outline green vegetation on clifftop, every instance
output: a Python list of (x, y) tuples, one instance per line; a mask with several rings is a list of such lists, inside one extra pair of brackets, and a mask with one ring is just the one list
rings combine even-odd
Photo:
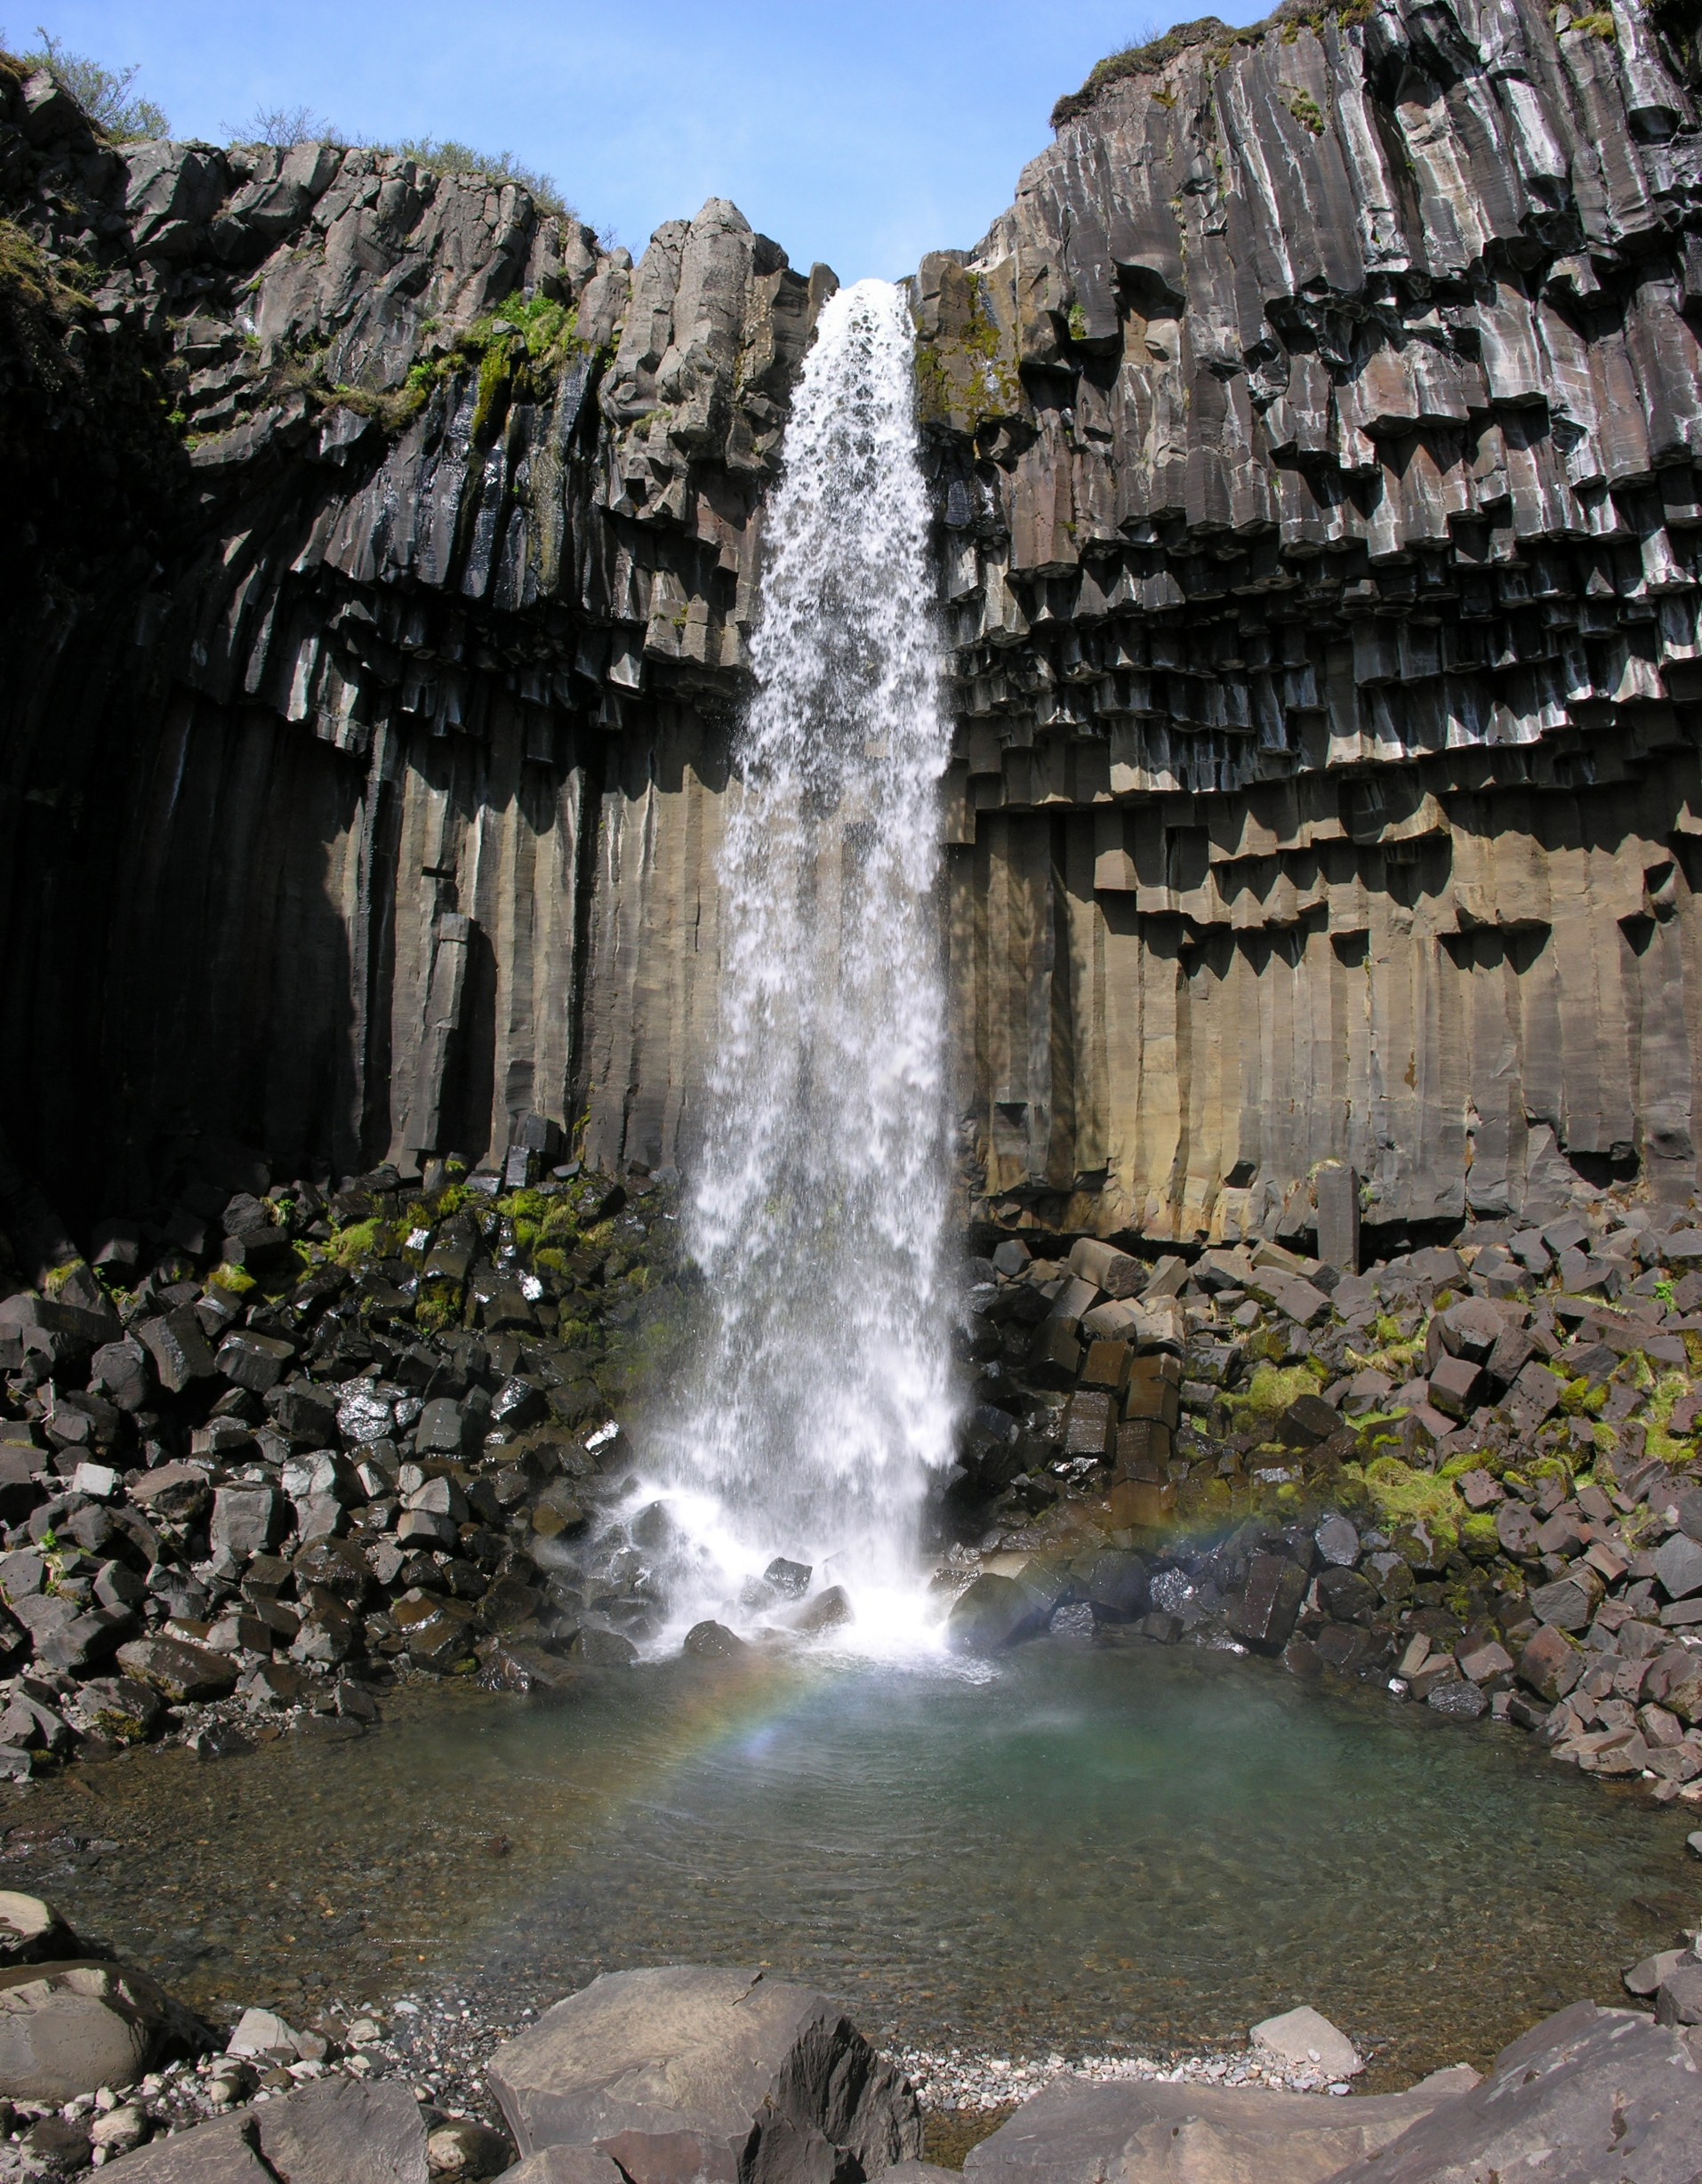
[[(1157, 37), (1125, 48), (1099, 60), (1079, 90), (1058, 100), (1051, 112), (1051, 124), (1056, 130), (1091, 109), (1103, 92), (1118, 82), (1157, 75), (1184, 52), (1208, 46), (1219, 66), (1227, 61), (1235, 47), (1257, 45), (1274, 29), (1291, 41), (1303, 28), (1321, 32), (1332, 21), (1348, 28), (1366, 21), (1372, 11), (1367, 0), (1287, 0), (1272, 16), (1250, 26), (1234, 27), (1212, 15), (1177, 24)], [(1324, 120), (1311, 100), (1305, 100), (1314, 120), (1295, 107), (1296, 116), (1312, 133), (1321, 133)]]

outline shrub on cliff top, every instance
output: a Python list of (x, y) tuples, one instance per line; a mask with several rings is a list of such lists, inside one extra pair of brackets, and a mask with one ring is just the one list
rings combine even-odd
[(292, 108), (259, 106), (245, 123), (236, 125), (225, 124), (233, 142), (244, 145), (260, 145), (286, 152), (305, 142), (342, 142), (342, 134), (333, 123), (304, 106)]
[(121, 142), (170, 135), (170, 123), (165, 112), (156, 102), (132, 94), (131, 88), (140, 69), (138, 63), (114, 71), (89, 57), (68, 52), (62, 41), (39, 27), (36, 33), (39, 45), (18, 57), (28, 70), (46, 69), (110, 139)]
[(510, 182), (527, 192), (542, 212), (568, 222), (579, 217), (551, 175), (526, 166), (512, 153), (487, 154), (454, 140), (425, 138), (372, 146), (373, 150), (412, 160), (418, 165), (438, 173), (480, 179), (499, 187)]

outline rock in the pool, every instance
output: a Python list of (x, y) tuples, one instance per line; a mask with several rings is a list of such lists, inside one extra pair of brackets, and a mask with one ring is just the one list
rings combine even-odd
[(36, 1964), (81, 1955), (81, 1945), (51, 1905), (40, 1898), (17, 1891), (0, 1891), (0, 1965)]
[(834, 1585), (808, 1600), (790, 1617), (791, 1627), (803, 1634), (813, 1634), (839, 1627), (855, 1620), (855, 1614), (849, 1596), (842, 1586)]
[(1692, 1963), (1696, 1961), (1689, 1947), (1658, 1952), (1632, 1967), (1622, 1975), (1623, 1983), (1629, 1993), (1637, 1997), (1651, 1997), (1668, 1976), (1681, 1966)]
[(765, 2184), (806, 2184), (847, 2173), (853, 2163), (868, 2177), (921, 2151), (921, 2124), (915, 2095), (895, 2067), (874, 2051), (833, 2002), (810, 1988), (751, 1971), (677, 1966), (606, 1974), (552, 2009), (493, 2057), (487, 2077), (523, 2156), (547, 2148), (591, 2148), (610, 2155), (632, 2184), (677, 2184), (683, 2178), (762, 2178)]
[(749, 1651), (746, 1642), (727, 1626), (711, 1619), (699, 1622), (688, 1631), (683, 1642), (683, 1652), (694, 1658), (725, 1659), (736, 1658)]
[(952, 1606), (947, 1625), (947, 1642), (954, 1652), (983, 1654), (997, 1650), (1031, 1634), (1041, 1620), (1042, 1610), (1033, 1594), (1009, 1577), (986, 1571), (975, 1578)]
[(120, 1964), (84, 1958), (54, 1963), (19, 1965), (0, 1972), (0, 2093), (12, 2099), (61, 2105), (79, 2096), (132, 2083), (171, 2047), (203, 2044), (201, 2027), (147, 1975)]
[(1350, 2040), (1315, 2009), (1304, 2005), (1252, 2026), (1251, 2039), (1255, 2050), (1297, 2071), (1310, 2068), (1337, 2081), (1357, 2074), (1364, 2068), (1361, 2060)]

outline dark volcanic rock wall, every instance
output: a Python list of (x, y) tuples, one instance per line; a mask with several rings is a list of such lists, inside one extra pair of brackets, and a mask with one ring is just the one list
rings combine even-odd
[[(1310, 1170), (1338, 1155), (1369, 1178), (1371, 1218), (1395, 1224), (1540, 1207), (1635, 1169), (1680, 1195), (1696, 1183), (1698, 586), (1702, 187), (1691, 95), (1639, 6), (1556, 21), (1531, 6), (1361, 2), (1198, 44), (1081, 99), (979, 251), (927, 259), (915, 285), (959, 743), (949, 809), (967, 1151), (1000, 1218), (1182, 1237), (1308, 1227)], [(12, 1043), (0, 1124), (60, 1197), (94, 1168), (107, 1201), (141, 1209), (209, 1133), (342, 1171), (432, 1151), (497, 1158), (527, 1112), (584, 1130), (593, 1160), (667, 1166), (688, 1135), (717, 959), (714, 857), (755, 590), (761, 499), (827, 273), (800, 277), (725, 203), (659, 230), (638, 268), (516, 192), (359, 151), (104, 146), (48, 84), (3, 79), (0, 450), (12, 494), (0, 730), (0, 951)]]
[[(701, 1031), (697, 965), (715, 943), (707, 879), (754, 594), (757, 508), (827, 273), (807, 281), (727, 204), (661, 229), (638, 269), (509, 189), (317, 144), (282, 156), (181, 144), (106, 148), (50, 85), (7, 78), (0, 149), (14, 257), (34, 239), (34, 319), (6, 343), (9, 418), (5, 466), (30, 523), (5, 633), (0, 934), (13, 1044), (0, 1106), (13, 1141), (59, 1193), (96, 1180), (109, 1206), (149, 1203), (205, 1134), (262, 1145), (289, 1172), (436, 1150), (499, 1159), (521, 1114), (587, 1123), (590, 1159), (668, 1163)], [(140, 381), (152, 390), (147, 430), (169, 444), (146, 524), (120, 491), (137, 435), (111, 445), (110, 389)]]
[(1394, 1222), (1497, 1213), (1642, 1166), (1663, 1190), (1693, 1186), (1696, 1142), (1698, 605), (1702, 201), (1695, 113), (1641, 7), (1615, 5), (1562, 29), (1537, 6), (1385, 0), (1205, 42), (1083, 100), (973, 259), (931, 258), (919, 280), (923, 393), (941, 445), (945, 579), (961, 735), (956, 929), (977, 1132), (990, 1196), (1056, 1223), (1176, 1235), (1308, 1225), (1305, 1174), (1324, 1155), (1351, 1159), (1372, 1184), (1371, 1217)]

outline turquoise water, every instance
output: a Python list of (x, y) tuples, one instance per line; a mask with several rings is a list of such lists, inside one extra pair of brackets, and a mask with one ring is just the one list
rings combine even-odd
[(1299, 1687), (1270, 1665), (1191, 1650), (1044, 1644), (1009, 1657), (987, 1676), (808, 1660), (736, 1670), (687, 1661), (590, 1677), (574, 1698), (548, 1705), (442, 1688), (397, 1697), (384, 1729), (349, 1744), (295, 1737), (214, 1765), (155, 1752), (14, 1795), (0, 1884), (37, 1887), (198, 2000), (377, 1996), (449, 1981), (495, 2009), (556, 1998), (601, 1969), (659, 1961), (762, 1962), (831, 1989), (876, 2037), (1022, 2056), (1205, 2045), (1240, 2039), (1252, 2019), (1305, 2000), (1326, 2011), (1395, 2075), (1492, 2052), (1537, 2016), (1583, 1994), (1616, 2000), (1618, 1970), (1698, 1917), (1700, 1869), (1682, 1847), (1695, 1815), (1581, 1779), (1514, 1732), (1450, 1724), (1371, 1691)]

